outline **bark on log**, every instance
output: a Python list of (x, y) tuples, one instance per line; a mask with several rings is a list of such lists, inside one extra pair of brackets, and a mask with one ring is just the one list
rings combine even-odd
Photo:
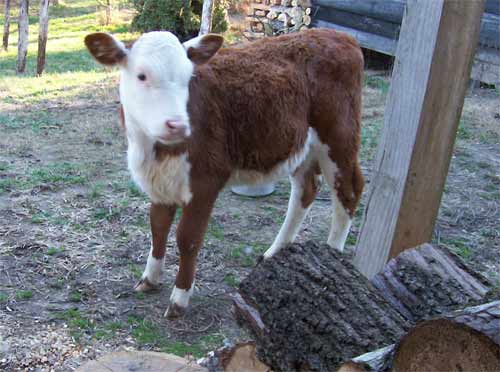
[(44, 70), (46, 57), (46, 47), (48, 35), (49, 12), (49, 0), (40, 0), (39, 26), (38, 44), (37, 67), (37, 75), (40, 76)]
[(29, 6), (29, 0), (20, 0), (20, 11), (18, 23), (18, 45), (17, 66), (16, 70), (18, 74), (24, 73), (26, 68), (26, 62), (28, 47), (29, 18), (28, 16)]
[(5, 0), (4, 9), (4, 20), (3, 35), (2, 46), (5, 51), (9, 50), (8, 49), (8, 45), (10, 28), (10, 8), (11, 0)]
[(390, 304), (408, 319), (414, 322), (449, 311), (453, 308), (468, 306), (482, 299), (492, 287), (486, 278), (470, 269), (459, 257), (445, 249), (434, 247), (428, 243), (418, 247), (407, 250), (388, 262), (383, 271), (375, 276), (372, 280), (373, 284)]
[(250, 329), (257, 341), (257, 354), (260, 360), (277, 370), (293, 370), (332, 371), (343, 361), (373, 349), (391, 344), (401, 337), (409, 326), (408, 322), (388, 304), (366, 278), (357, 272), (350, 262), (326, 245), (319, 246), (311, 241), (302, 245), (294, 244), (285, 248), (272, 259), (261, 262), (240, 285), (240, 297), (234, 300), (235, 315), (239, 322)]

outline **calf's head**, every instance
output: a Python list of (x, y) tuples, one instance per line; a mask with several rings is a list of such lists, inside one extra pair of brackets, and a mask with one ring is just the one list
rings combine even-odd
[(191, 133), (191, 128), (187, 108), (189, 97), (189, 83), (194, 71), (195, 65), (205, 63), (215, 54), (222, 44), (223, 38), (217, 35), (210, 34), (195, 38), (183, 44), (172, 33), (163, 31), (144, 34), (129, 48), (109, 34), (103, 33), (94, 33), (86, 36), (85, 43), (90, 52), (96, 60), (102, 64), (110, 66), (117, 65), (120, 69), (120, 98), (123, 106), (127, 129), (127, 133), (145, 137), (153, 141), (168, 145), (183, 142)]

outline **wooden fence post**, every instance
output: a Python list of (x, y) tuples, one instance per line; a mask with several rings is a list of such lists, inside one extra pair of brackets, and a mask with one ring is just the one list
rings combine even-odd
[(484, 9), (484, 0), (457, 1), (453, 0), (408, 0), (400, 35), (391, 85), (386, 106), (384, 123), (364, 218), (354, 258), (355, 265), (369, 279), (380, 271), (388, 260), (404, 250), (431, 240), (450, 161), (480, 29), (481, 16)]

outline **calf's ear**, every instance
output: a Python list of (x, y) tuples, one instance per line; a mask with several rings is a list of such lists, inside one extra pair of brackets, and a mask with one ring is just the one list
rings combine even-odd
[(222, 36), (215, 34), (207, 34), (195, 38), (188, 41), (183, 44), (184, 48), (186, 49), (188, 58), (194, 63), (198, 65), (205, 63), (213, 57), (222, 45), (224, 40)]
[(84, 40), (86, 46), (93, 57), (102, 64), (110, 66), (118, 64), (125, 64), (128, 52), (123, 43), (114, 38), (112, 35), (105, 33), (93, 33), (86, 36)]

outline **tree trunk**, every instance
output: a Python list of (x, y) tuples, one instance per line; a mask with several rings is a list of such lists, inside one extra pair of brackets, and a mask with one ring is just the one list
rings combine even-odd
[(407, 250), (388, 262), (383, 271), (373, 278), (372, 282), (386, 300), (397, 310), (413, 323), (426, 318), (450, 311), (451, 308), (468, 306), (482, 299), (493, 286), (483, 276), (469, 268), (460, 258), (446, 250), (426, 243), (418, 247)]
[(237, 320), (251, 331), (257, 342), (257, 356), (265, 363), (277, 370), (288, 370), (305, 369), (315, 371), (332, 371), (343, 361), (366, 352), (373, 348), (385, 346), (394, 342), (402, 336), (409, 327), (409, 323), (387, 303), (372, 285), (346, 259), (326, 245), (320, 246), (310, 242), (302, 245), (294, 244), (285, 248), (273, 258), (260, 263), (240, 285), (240, 295), (234, 298), (234, 307)]
[(384, 372), (389, 370), (422, 372), (433, 371), (496, 371), (500, 365), (500, 301), (496, 301), (481, 305), (468, 308), (447, 314), (443, 316), (422, 322), (409, 331), (397, 344), (362, 355), (344, 364), (339, 368), (338, 372), (361, 372), (366, 370)]
[(28, 19), (29, 4), (29, 0), (20, 0), (20, 11), (18, 25), (19, 34), (18, 41), (17, 71), (18, 74), (22, 74), (25, 72), (28, 47), (29, 17)]
[(49, 11), (49, 0), (40, 0), (39, 26), (38, 47), (37, 70), (37, 75), (40, 76), (44, 70), (46, 57), (46, 47), (48, 35)]
[(200, 28), (199, 35), (204, 35), (210, 33), (212, 21), (213, 5), (214, 0), (203, 0), (202, 16)]
[(6, 52), (8, 49), (9, 34), (10, 22), (10, 9), (11, 1), (9, 0), (5, 0), (4, 9), (4, 18), (3, 39), (3, 48)]
[(106, 10), (105, 8), (106, 16), (106, 25), (107, 25), (111, 24), (112, 18), (112, 4), (111, 0), (106, 0)]

